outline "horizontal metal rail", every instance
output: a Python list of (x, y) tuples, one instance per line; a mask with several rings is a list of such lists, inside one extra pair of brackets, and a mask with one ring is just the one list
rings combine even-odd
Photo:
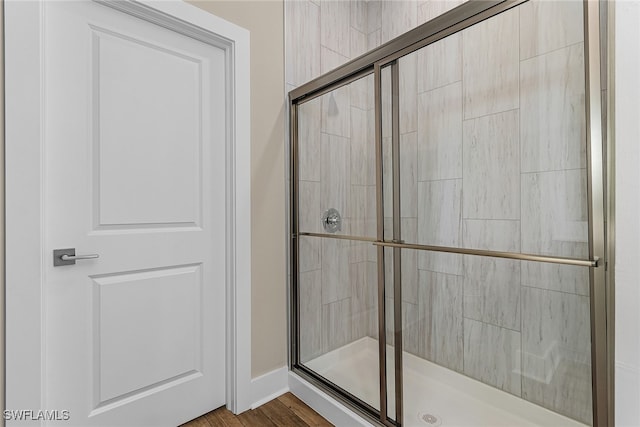
[[(345, 235), (331, 234), (317, 233), (303, 232), (299, 232), (298, 236), (326, 238), (348, 240), (370, 242), (377, 242), (377, 238), (372, 238), (356, 236)], [(294, 235), (293, 238), (298, 237)]]
[(590, 260), (562, 257), (540, 255), (505, 252), (485, 250), (472, 249), (425, 245), (401, 243), (397, 242), (377, 241), (372, 245), (395, 248), (421, 250), (427, 251), (451, 253), (499, 258), (515, 259), (518, 260), (570, 265), (588, 267), (597, 267), (599, 258), (595, 256), (594, 260)]

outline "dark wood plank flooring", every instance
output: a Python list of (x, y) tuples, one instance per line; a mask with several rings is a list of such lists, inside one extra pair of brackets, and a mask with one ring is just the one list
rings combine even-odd
[(217, 409), (187, 423), (181, 427), (259, 427), (264, 426), (271, 427), (275, 426), (296, 427), (327, 427), (332, 425), (307, 405), (291, 393), (287, 393), (253, 410), (247, 411), (237, 416), (223, 407)]

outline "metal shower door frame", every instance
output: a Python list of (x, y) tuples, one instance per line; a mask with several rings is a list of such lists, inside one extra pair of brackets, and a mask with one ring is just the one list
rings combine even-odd
[[(613, 318), (612, 305), (607, 306), (607, 280), (611, 281), (607, 249), (613, 246), (605, 234), (605, 208), (609, 203), (605, 196), (612, 198), (612, 184), (608, 181), (605, 194), (602, 104), (601, 55), (606, 47), (606, 38), (600, 27), (600, 7), (606, 7), (606, 2), (584, 0), (585, 92), (586, 96), (585, 109), (587, 133), (587, 184), (589, 239), (589, 258), (583, 259), (403, 243), (400, 232), (399, 85), (398, 59), (426, 46), (528, 1), (523, 0), (482, 1), (476, 0), (462, 5), (352, 61), (289, 92), (290, 113), (291, 169), (290, 220), (291, 234), (290, 369), (316, 385), (320, 386), (370, 420), (381, 425), (401, 425), (403, 417), (402, 379), (402, 342), (401, 249), (424, 250), (581, 266), (590, 269), (590, 307), (593, 426), (613, 425), (612, 372), (610, 368), (613, 361), (613, 329), (607, 326), (607, 319)], [(379, 411), (304, 366), (299, 360), (299, 338), (300, 328), (298, 278), (298, 241), (300, 236), (371, 242), (377, 249), (378, 299), (378, 326), (380, 407)], [(376, 238), (301, 232), (299, 228), (298, 183), (298, 106), (370, 74), (374, 74), (375, 115), (376, 191)], [(393, 207), (393, 235), (391, 240), (385, 239), (384, 230), (382, 108), (382, 69), (391, 67), (391, 83)], [(386, 316), (384, 248), (393, 249), (394, 293), (393, 327), (394, 341), (395, 420), (389, 418), (387, 397)]]

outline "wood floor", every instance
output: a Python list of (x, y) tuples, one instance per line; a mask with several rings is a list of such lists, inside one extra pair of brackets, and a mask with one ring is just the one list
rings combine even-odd
[(253, 410), (247, 411), (237, 416), (223, 407), (208, 413), (181, 426), (182, 427), (248, 427), (271, 426), (298, 426), (302, 427), (313, 426), (333, 426), (331, 424), (291, 393), (287, 393)]

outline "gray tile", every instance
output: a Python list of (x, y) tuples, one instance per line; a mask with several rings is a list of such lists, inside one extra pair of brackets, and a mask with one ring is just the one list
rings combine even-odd
[(323, 348), (325, 352), (331, 351), (337, 348), (344, 346), (352, 341), (351, 335), (352, 329), (351, 300), (348, 298), (328, 304), (323, 304), (322, 309), (323, 337)]
[(336, 239), (321, 239), (322, 269), (322, 304), (330, 303), (347, 298), (351, 297), (351, 291), (349, 267), (349, 258), (350, 242)]
[(352, 106), (351, 111), (351, 164), (350, 168), (351, 174), (351, 183), (358, 185), (375, 185), (375, 145), (372, 141), (368, 139), (368, 124), (369, 126), (368, 112)]
[(519, 7), (521, 31), (520, 40), (520, 51), (521, 59), (528, 58), (583, 41), (583, 2), (579, 0), (545, 1), (536, 0), (527, 2)]
[(298, 110), (298, 159), (299, 179), (309, 181), (320, 181), (320, 163), (318, 160), (320, 156), (321, 138), (321, 128), (322, 116), (321, 111), (322, 103), (321, 98), (317, 98), (300, 106)]
[(527, 286), (589, 296), (590, 292), (589, 287), (589, 269), (577, 266), (550, 264), (551, 263), (522, 262), (521, 282), (523, 286)]
[(369, 289), (372, 293), (372, 307), (370, 311), (370, 329), (368, 335), (377, 339), (379, 326), (378, 317), (378, 281), (377, 262), (366, 262), (367, 269), (366, 274)]
[(514, 110), (465, 121), (463, 127), (463, 180), (464, 186), (463, 217), (477, 219), (507, 219), (516, 220), (520, 218), (520, 184), (518, 126), (518, 111)]
[(429, 0), (422, 3), (421, 7), (424, 9), (423, 14), (423, 19), (430, 20), (456, 7), (464, 2), (464, 0)]
[(422, 270), (426, 270), (440, 273), (458, 275), (463, 275), (463, 255), (450, 253), (423, 251), (417, 251), (418, 268)]
[(418, 78), (417, 83), (419, 92), (424, 92), (448, 85), (462, 79), (462, 39), (461, 34), (457, 33), (416, 51), (413, 55), (416, 55), (417, 59)]
[(420, 355), (440, 365), (459, 371), (463, 370), (463, 327), (462, 304), (462, 277), (419, 270), (419, 319)]
[[(368, 50), (372, 50), (380, 46), (381, 44), (381, 30), (379, 29), (377, 30), (372, 32), (367, 35), (367, 48)], [(374, 2), (369, 2), (372, 3)]]
[(463, 65), (464, 119), (474, 118), (489, 114), (511, 110), (518, 107), (519, 73), (518, 8), (514, 8), (473, 26), (463, 31)]
[(522, 252), (572, 257), (586, 257), (588, 253), (588, 223), (586, 177), (586, 171), (583, 169), (551, 172), (522, 174)]
[(413, 132), (411, 133), (400, 135), (400, 209), (401, 217), (406, 218), (417, 218), (417, 133)]
[(417, 24), (417, 2), (410, 0), (382, 0), (382, 42), (384, 43), (414, 28)]
[(384, 214), (385, 218), (393, 216), (393, 199), (392, 158), (392, 137), (385, 137), (383, 140), (382, 151), (383, 149), (383, 194)]
[(285, 1), (286, 19), (285, 41), (286, 57), (286, 81), (291, 84), (297, 86), (313, 79), (321, 74), (320, 61), (320, 7), (309, 1), (304, 0), (300, 1)]
[(462, 180), (450, 180), (418, 182), (418, 238), (420, 244), (454, 247), (460, 246), (461, 240), (461, 214)]
[(350, 146), (349, 139), (336, 136), (323, 134), (322, 136), (321, 159), (321, 196), (320, 207), (321, 213), (330, 208), (335, 208), (341, 213), (342, 217), (350, 217), (348, 202), (350, 187)]
[(401, 134), (417, 131), (417, 58), (415, 54), (411, 54), (398, 59), (399, 67), (398, 71), (399, 75), (399, 130)]
[(473, 256), (464, 256), (464, 313), (465, 317), (512, 330), (520, 330), (520, 261), (515, 260)]
[(334, 90), (326, 94), (321, 97), (322, 111), (321, 129), (323, 133), (333, 135), (349, 138), (350, 134), (351, 123), (350, 116), (351, 105), (350, 104), (350, 86), (348, 85)]
[(583, 43), (575, 45), (527, 60), (522, 62), (520, 72), (521, 122), (522, 172), (533, 172), (581, 168), (586, 167), (585, 87)]
[(382, 14), (381, 16), (382, 0), (368, 0), (367, 3), (367, 33), (372, 33), (372, 32), (381, 30), (382, 24)]
[(420, 331), (421, 331), (419, 319), (419, 310), (417, 304), (403, 302), (402, 305), (403, 333), (403, 350), (409, 353), (419, 356), (420, 354)]
[(362, 55), (367, 52), (367, 35), (364, 33), (352, 27), (350, 30), (350, 59), (356, 58)]
[(300, 356), (303, 363), (308, 361), (318, 356), (322, 353), (322, 328), (323, 324), (322, 319), (321, 290), (321, 270), (316, 270), (300, 274), (299, 284), (300, 300), (300, 329), (305, 332), (300, 334)]
[(374, 293), (378, 289), (369, 281), (367, 261), (350, 265), (350, 279), (352, 288), (351, 309), (353, 318), (352, 325), (352, 341), (363, 337), (369, 335), (371, 328), (372, 312), (375, 308), (374, 301)]
[(463, 240), (465, 248), (510, 252), (520, 252), (520, 221), (510, 220), (477, 220), (465, 219), (463, 222)]
[(373, 98), (374, 84), (374, 78), (372, 74), (350, 83), (350, 98), (351, 106), (367, 111), (371, 109), (372, 115), (374, 112)]
[[(323, 74), (328, 72), (334, 69), (339, 67), (349, 61), (349, 57), (339, 53), (323, 45), (321, 48), (321, 71)], [(350, 37), (348, 37), (346, 41), (350, 43)]]
[[(409, 302), (414, 304), (418, 302), (418, 250), (401, 250), (402, 272), (402, 293), (403, 301)], [(416, 240), (417, 234), (417, 220), (414, 218), (402, 218), (401, 225), (402, 239), (408, 242), (412, 242)]]
[(521, 396), (520, 351), (520, 333), (469, 319), (464, 319), (464, 373), (483, 382), (518, 396)]
[(462, 87), (459, 82), (418, 95), (418, 181), (462, 178)]
[(337, 1), (325, 0), (320, 3), (321, 21), (321, 42), (322, 46), (326, 47), (346, 57), (350, 57), (350, 2), (342, 1)]
[(591, 404), (590, 335), (590, 306), (588, 297), (532, 288), (523, 287), (522, 302), (523, 317), (522, 324), (523, 377), (522, 390), (522, 397), (552, 410), (584, 422), (590, 425), (592, 412)]
[(321, 239), (310, 237), (301, 237), (299, 240), (299, 272), (306, 272), (321, 269)]
[(316, 233), (323, 232), (320, 219), (322, 214), (321, 205), (320, 207), (321, 184), (318, 182), (304, 181), (300, 181), (299, 184), (298, 194), (299, 198), (298, 204), (299, 230), (303, 232), (311, 232)]
[(363, 33), (368, 33), (368, 2), (365, 0), (356, 0), (350, 2), (350, 22), (352, 27)]

